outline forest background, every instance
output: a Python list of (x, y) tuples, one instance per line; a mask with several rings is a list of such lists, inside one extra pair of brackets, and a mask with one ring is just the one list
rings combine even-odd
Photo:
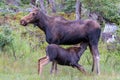
[[(0, 80), (120, 80), (120, 28), (120, 0), (0, 0)], [(62, 16), (69, 20), (81, 19), (85, 19), (90, 18), (97, 20), (101, 25), (102, 30), (101, 37), (99, 43), (100, 59), (100, 63), (101, 73), (99, 76), (92, 73), (91, 73), (92, 61), (92, 57), (89, 48), (85, 51), (79, 62), (80, 64), (84, 66), (87, 72), (91, 74), (91, 75), (83, 75), (82, 73), (75, 69), (70, 67), (64, 66), (58, 66), (58, 74), (56, 74), (50, 75), (49, 71), (50, 71), (51, 64), (45, 65), (42, 77), (40, 77), (37, 73), (37, 65), (38, 59), (46, 55), (45, 50), (45, 49), (48, 44), (45, 40), (45, 36), (43, 32), (37, 27), (32, 26), (34, 25), (29, 25), (25, 27), (21, 26), (19, 22), (21, 18), (27, 14), (32, 10), (32, 6), (31, 5), (37, 6), (41, 8), (42, 11), (51, 16), (56, 15)], [(107, 31), (105, 30), (107, 26), (108, 25), (110, 26), (107, 29)], [(61, 45), (64, 47), (68, 47), (70, 46)], [(116, 28), (112, 27), (116, 26)]]

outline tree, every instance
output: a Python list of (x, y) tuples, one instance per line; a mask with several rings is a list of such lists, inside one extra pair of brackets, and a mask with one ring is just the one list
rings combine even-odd
[[(31, 4), (36, 5), (37, 5), (38, 8), (40, 5), (41, 10), (45, 13), (46, 13), (45, 5), (46, 1), (50, 7), (51, 8), (53, 13), (56, 13), (55, 2), (54, 0), (31, 0)], [(39, 3), (40, 3), (40, 4), (39, 5)], [(47, 4), (46, 3), (46, 5), (47, 5)]]
[(81, 18), (81, 9), (82, 5), (80, 1), (81, 0), (76, 0), (76, 20), (82, 19)]
[(35, 5), (36, 0), (32, 0), (29, 2), (33, 5)]
[(83, 3), (85, 8), (88, 10), (89, 10), (90, 14), (96, 14), (98, 16), (102, 16), (105, 21), (114, 23), (119, 24), (120, 24), (120, 15), (119, 11), (118, 13), (119, 9), (117, 5), (118, 2), (119, 4), (120, 0), (113, 0), (115, 1), (111, 0), (82, 0), (82, 4)]
[(63, 10), (64, 12), (69, 13), (75, 12), (75, 5), (76, 1), (74, 0), (65, 0), (64, 4), (65, 6)]
[(44, 0), (39, 0), (40, 2), (40, 7), (43, 12), (46, 13), (45, 7), (44, 4)]
[(53, 13), (56, 13), (55, 1), (53, 0), (47, 0), (49, 5), (50, 5), (51, 8)]

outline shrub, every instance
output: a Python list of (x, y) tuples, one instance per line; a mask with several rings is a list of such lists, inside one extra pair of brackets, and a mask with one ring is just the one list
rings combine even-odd
[(9, 29), (8, 25), (3, 25), (5, 26), (0, 26), (0, 47), (1, 51), (5, 46), (8, 46), (12, 44), (12, 40), (13, 40), (12, 34), (10, 28)]
[(75, 12), (75, 1), (73, 0), (67, 0), (63, 3), (66, 5), (63, 10), (64, 12), (69, 13)]
[(20, 1), (24, 4), (29, 4), (30, 2), (30, 0), (22, 0)]

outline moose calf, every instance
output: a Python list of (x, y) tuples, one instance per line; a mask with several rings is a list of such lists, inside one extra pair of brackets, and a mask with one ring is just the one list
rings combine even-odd
[(79, 59), (80, 61), (80, 57), (82, 54), (80, 50), (82, 50), (81, 47), (72, 47), (65, 49), (55, 44), (51, 44), (47, 46), (46, 51), (46, 56), (42, 58), (41, 57), (38, 61), (38, 74), (41, 74), (42, 73), (42, 69), (44, 65), (48, 64), (50, 62), (54, 63), (52, 65), (51, 71), (52, 73), (54, 68), (57, 72), (57, 64), (69, 66), (72, 66), (74, 68), (75, 67), (79, 70), (85, 74), (86, 74), (86, 72), (83, 67), (79, 64), (78, 63)]

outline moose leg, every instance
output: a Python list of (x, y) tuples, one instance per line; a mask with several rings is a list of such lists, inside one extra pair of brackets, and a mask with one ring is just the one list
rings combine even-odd
[(45, 57), (44, 57), (38, 60), (38, 74), (40, 74), (41, 75), (44, 64), (45, 65), (49, 63), (49, 57), (47, 56)]
[(53, 60), (50, 72), (52, 75), (54, 68), (54, 62)]
[(57, 63), (54, 61), (53, 60), (52, 65), (50, 73), (52, 74), (54, 69), (55, 73), (57, 73)]
[(38, 73), (39, 75), (40, 67), (40, 63), (42, 63), (46, 57), (47, 56), (44, 57), (39, 59), (38, 62)]
[(86, 72), (82, 65), (78, 64), (76, 64), (75, 67), (80, 71), (85, 74), (86, 74)]
[(55, 68), (55, 73), (57, 73), (57, 62), (56, 61), (54, 66)]
[(101, 74), (100, 73), (99, 60), (101, 58), (99, 56), (98, 45), (89, 45), (91, 53), (92, 53), (93, 58), (93, 62), (92, 71), (95, 72), (96, 70), (97, 74)]

